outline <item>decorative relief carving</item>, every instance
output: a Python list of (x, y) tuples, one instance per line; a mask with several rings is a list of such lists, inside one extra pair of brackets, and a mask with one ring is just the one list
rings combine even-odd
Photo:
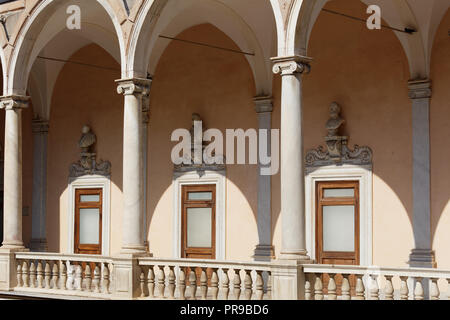
[(313, 167), (339, 164), (368, 165), (372, 163), (372, 150), (368, 147), (355, 145), (353, 150), (348, 148), (348, 136), (339, 136), (339, 131), (345, 122), (345, 120), (340, 117), (340, 106), (334, 102), (330, 106), (330, 119), (327, 121), (326, 126), (328, 133), (325, 139), (326, 145), (326, 149), (320, 146), (316, 149), (308, 151), (306, 154), (305, 160), (306, 166), (313, 166)]
[(271, 59), (273, 64), (273, 73), (277, 74), (281, 74), (282, 76), (287, 75), (292, 75), (296, 73), (302, 74), (305, 73), (309, 73), (311, 69), (310, 64), (312, 59), (307, 57), (301, 56), (290, 56), (288, 57), (276, 57)]
[[(214, 154), (210, 157), (205, 158), (204, 151), (207, 145), (203, 140), (202, 145), (202, 164), (196, 164), (193, 162), (195, 149), (195, 134), (194, 125), (195, 121), (202, 121), (200, 115), (196, 113), (192, 113), (192, 126), (190, 130), (191, 138), (191, 155), (186, 155), (183, 159), (183, 163), (179, 165), (174, 165), (174, 172), (189, 172), (196, 171), (200, 177), (204, 175), (205, 171), (222, 171), (226, 170), (225, 159), (224, 155), (216, 155)], [(202, 129), (204, 133), (204, 129), (202, 125)], [(189, 163), (191, 164), (184, 164)], [(203, 133), (202, 136), (203, 139)]]
[(96, 175), (109, 176), (111, 172), (111, 165), (109, 161), (101, 161), (97, 163), (96, 158), (96, 154), (93, 150), (96, 142), (96, 136), (91, 130), (90, 126), (84, 126), (82, 130), (82, 135), (79, 142), (79, 146), (81, 149), (80, 156), (80, 160), (70, 166), (69, 175), (71, 177), (79, 177), (85, 175)]

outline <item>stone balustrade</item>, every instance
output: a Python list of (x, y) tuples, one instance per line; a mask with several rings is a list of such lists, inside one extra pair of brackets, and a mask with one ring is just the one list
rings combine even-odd
[(226, 261), (222, 262), (190, 259), (166, 260), (150, 258), (139, 259), (140, 273), (140, 282), (141, 298), (148, 299), (206, 300), (270, 300), (272, 296), (272, 263), (232, 262)]
[(76, 255), (41, 253), (27, 253), (15, 253), (16, 271), (16, 285), (13, 291), (24, 293), (33, 293), (47, 295), (57, 295), (74, 296), (96, 298), (102, 299), (111, 297), (113, 281), (112, 277), (113, 273), (113, 264), (111, 259), (106, 257), (87, 255)]
[(450, 281), (450, 271), (445, 271), (436, 269), (420, 268), (395, 268), (350, 266), (320, 265), (311, 264), (304, 265), (305, 281), (305, 300), (428, 300), (426, 299), (434, 300), (449, 299)]

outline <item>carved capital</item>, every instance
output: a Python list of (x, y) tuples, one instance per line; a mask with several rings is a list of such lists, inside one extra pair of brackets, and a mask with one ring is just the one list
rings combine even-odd
[(0, 98), (0, 109), (10, 110), (27, 108), (29, 104), (30, 97), (26, 96), (12, 95), (10, 96), (5, 96)]
[(273, 108), (272, 97), (266, 96), (260, 96), (254, 98), (255, 107), (255, 111), (258, 113), (269, 113), (273, 111)]
[(420, 99), (431, 98), (432, 93), (431, 82), (431, 81), (427, 79), (422, 79), (424, 80), (413, 80), (408, 82), (409, 96), (410, 99)]
[(45, 120), (43, 120), (39, 118), (36, 118), (32, 120), (32, 132), (35, 134), (48, 133), (49, 129), (49, 122)]
[(290, 56), (286, 57), (279, 57), (271, 58), (273, 65), (273, 72), (276, 74), (281, 74), (282, 76), (287, 75), (292, 75), (296, 73), (302, 74), (305, 73), (309, 73), (311, 68), (310, 66), (311, 58), (302, 56)]
[(120, 79), (115, 81), (118, 85), (117, 91), (119, 94), (128, 95), (145, 95), (143, 96), (149, 95), (152, 80), (148, 79), (136, 78), (132, 78), (128, 79)]

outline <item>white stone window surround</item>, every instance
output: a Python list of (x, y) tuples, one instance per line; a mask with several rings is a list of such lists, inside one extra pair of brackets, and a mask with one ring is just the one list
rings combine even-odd
[(313, 167), (306, 168), (305, 183), (305, 195), (306, 199), (305, 203), (306, 215), (306, 242), (308, 253), (312, 259), (315, 259), (316, 249), (316, 244), (315, 240), (316, 234), (316, 221), (315, 217), (316, 207), (316, 183), (323, 181), (359, 181), (360, 203), (360, 266), (368, 266), (372, 265), (372, 205), (373, 188), (372, 181), (372, 166), (368, 165), (364, 166), (348, 165), (335, 166)]
[(181, 258), (181, 192), (182, 186), (189, 185), (215, 185), (216, 187), (216, 260), (225, 260), (226, 221), (226, 175), (225, 171), (203, 171), (201, 177), (196, 171), (183, 173), (179, 172), (174, 172), (173, 187), (173, 231), (173, 258)]
[(68, 254), (74, 254), (75, 218), (75, 193), (77, 189), (103, 189), (102, 216), (102, 256), (110, 256), (110, 222), (111, 218), (110, 207), (110, 200), (111, 186), (110, 177), (95, 175), (87, 175), (79, 177), (69, 179), (69, 192), (68, 196), (69, 200), (68, 209), (68, 221), (69, 225), (68, 234)]

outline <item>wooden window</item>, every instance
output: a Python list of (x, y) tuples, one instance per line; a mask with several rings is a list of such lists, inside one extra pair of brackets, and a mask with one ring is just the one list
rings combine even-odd
[(215, 202), (216, 196), (216, 190), (215, 185), (193, 185), (191, 186), (182, 186), (182, 213), (182, 235), (181, 258), (206, 259), (215, 259), (215, 233), (215, 216), (216, 206)]
[(321, 264), (354, 265), (359, 265), (359, 245), (360, 241), (359, 222), (359, 182), (345, 181), (339, 182), (336, 181), (332, 182), (319, 182), (316, 186), (317, 203), (316, 222), (316, 250), (317, 262)]
[(101, 254), (102, 242), (102, 206), (103, 198), (102, 189), (77, 189), (75, 193), (75, 245), (74, 252), (77, 254)]

